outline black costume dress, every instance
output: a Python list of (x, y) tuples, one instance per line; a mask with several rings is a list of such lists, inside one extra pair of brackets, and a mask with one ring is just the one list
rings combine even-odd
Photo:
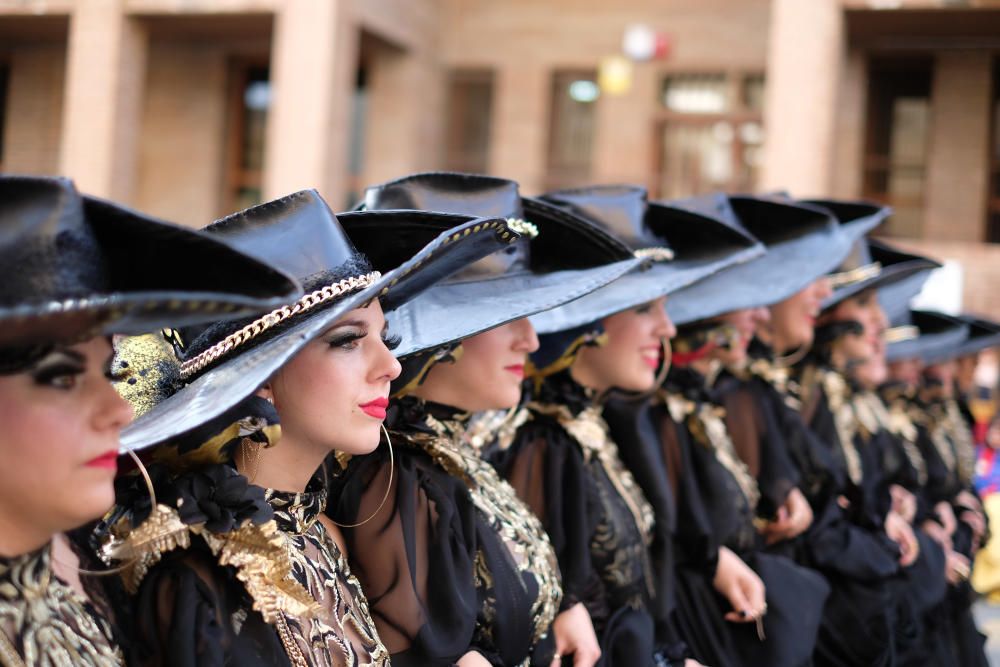
[[(972, 528), (960, 518), (964, 509), (956, 498), (963, 489), (975, 494), (971, 481), (974, 456), (971, 434), (956, 402), (943, 396), (940, 387), (930, 386), (917, 392), (898, 383), (888, 383), (879, 392), (887, 404), (890, 417), (901, 433), (913, 442), (920, 464), (920, 485), (915, 492), (918, 503), (918, 522), (939, 520), (933, 509), (940, 502), (950, 504), (958, 520), (952, 543), (953, 550), (973, 560), (976, 548)], [(930, 612), (930, 633), (943, 639), (937, 644), (948, 649), (938, 662), (943, 665), (987, 665), (984, 650), (985, 638), (975, 625), (971, 609), (976, 594), (967, 580), (949, 587), (943, 602)]]
[[(151, 510), (140, 501), (124, 505), (132, 509), (118, 516), (109, 529), (126, 551), (140, 557), (124, 574), (126, 587), (136, 591), (133, 604), (134, 634), (128, 658), (129, 665), (270, 665), (359, 667), (388, 665), (388, 654), (378, 636), (364, 596), (334, 540), (317, 519), (325, 508), (326, 492), (321, 476), (314, 479), (305, 493), (284, 493), (251, 485), (229, 465), (219, 463), (174, 478), (157, 467), (152, 467), (159, 504)], [(142, 498), (142, 488), (124, 492), (122, 499)], [(128, 515), (136, 518), (137, 527), (124, 531)]]
[[(0, 557), (0, 640), (0, 664), (18, 665), (18, 660), (28, 667), (111, 667), (125, 664), (110, 622), (111, 609), (102, 607), (103, 597), (98, 590), (88, 597), (82, 596), (54, 573), (51, 554), (51, 543), (40, 549), (15, 557)], [(80, 577), (86, 586), (87, 577)]]
[(657, 604), (657, 583), (665, 578), (655, 572), (650, 550), (654, 528), (654, 511), (622, 461), (592, 392), (577, 384), (565, 369), (547, 377), (527, 403), (514, 433), (500, 436), (487, 453), (501, 475), (508, 480), (543, 523), (558, 556), (568, 604), (583, 602), (590, 614), (602, 648), (601, 665), (652, 665), (654, 653), (665, 648), (656, 636), (657, 627), (664, 622)]
[(385, 494), (391, 462), (383, 451), (351, 459), (343, 471), (331, 464), (332, 477), (340, 499), (329, 515), (344, 525), (374, 518), (344, 532), (352, 564), (369, 597), (375, 622), (392, 655), (393, 665), (450, 666), (469, 651), (479, 651), (492, 665), (549, 665), (555, 652), (551, 625), (559, 608), (562, 594), (556, 557), (539, 521), (479, 454), (465, 433), (465, 416), (455, 409), (406, 396), (391, 405), (387, 422), (396, 456), (386, 506), (376, 513)]
[(687, 469), (695, 478), (695, 485), (681, 485), (687, 492), (697, 494), (683, 503), (693, 515), (680, 519), (695, 522), (700, 515), (708, 518), (712, 543), (729, 548), (744, 560), (761, 578), (765, 585), (768, 608), (762, 626), (766, 638), (758, 637), (753, 624), (725, 624), (742, 665), (798, 666), (809, 665), (829, 588), (821, 576), (783, 556), (765, 553), (763, 541), (756, 528), (760, 492), (757, 481), (738, 454), (730, 435), (726, 412), (719, 397), (709, 387), (710, 380), (691, 368), (671, 368), (661, 398), (667, 406), (671, 420), (685, 431), (678, 441), (684, 448), (682, 456), (691, 460)]

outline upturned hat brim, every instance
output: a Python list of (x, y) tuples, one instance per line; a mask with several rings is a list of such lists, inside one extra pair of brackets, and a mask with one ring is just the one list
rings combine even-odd
[(537, 332), (543, 334), (571, 329), (600, 320), (616, 313), (670, 294), (730, 266), (751, 260), (764, 252), (763, 245), (755, 244), (730, 253), (686, 260), (674, 260), (643, 265), (634, 269), (614, 282), (563, 306), (536, 314), (531, 320)]
[(729, 267), (678, 292), (667, 302), (667, 311), (675, 324), (682, 325), (737, 310), (772, 305), (790, 297), (838, 266), (851, 249), (851, 239), (834, 226), (828, 226), (801, 237), (769, 245), (765, 254), (749, 261)]
[[(143, 449), (182, 434), (221, 414), (254, 392), (310, 342), (325, 331), (347, 312), (378, 298), (389, 308), (400, 304), (460, 268), (516, 241), (518, 236), (511, 231), (503, 220), (477, 219), (450, 228), (393, 270), (388, 271), (366, 288), (346, 295), (325, 308), (293, 322), (270, 339), (232, 354), (206, 372), (197, 377), (124, 428), (121, 434), (121, 451)], [(441, 225), (469, 217), (441, 215)], [(400, 212), (384, 212), (383, 218), (399, 217)], [(424, 223), (423, 233), (428, 234), (437, 228)], [(357, 221), (348, 219), (345, 229)]]

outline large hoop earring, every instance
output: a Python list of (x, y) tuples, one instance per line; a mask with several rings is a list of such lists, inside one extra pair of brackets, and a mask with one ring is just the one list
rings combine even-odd
[[(138, 557), (133, 557), (124, 563), (115, 567), (102, 570), (92, 570), (69, 565), (53, 558), (53, 563), (56, 563), (62, 567), (77, 571), (80, 575), (91, 576), (112, 576), (130, 568), (139, 560)], [(154, 487), (147, 469), (141, 460), (132, 449), (125, 450), (133, 460), (142, 476), (146, 484), (150, 496), (151, 508), (155, 509), (157, 505), (157, 500)]]
[(333, 524), (341, 528), (355, 528), (366, 524), (376, 517), (383, 508), (389, 496), (392, 487), (394, 476), (394, 454), (388, 430), (383, 423), (381, 427), (385, 437), (390, 456), (390, 470), (385, 492), (377, 508), (373, 511), (371, 515), (362, 521), (350, 524), (345, 524), (339, 523), (330, 519)]
[(775, 356), (773, 363), (774, 367), (780, 369), (787, 369), (797, 364), (807, 355), (811, 348), (811, 343), (801, 346), (787, 355), (779, 356)]

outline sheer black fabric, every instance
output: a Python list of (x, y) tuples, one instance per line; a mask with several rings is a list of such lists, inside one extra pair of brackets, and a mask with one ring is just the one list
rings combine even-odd
[[(396, 665), (451, 665), (469, 651), (478, 651), (493, 665), (548, 665), (555, 650), (550, 628), (561, 598), (556, 560), (538, 521), (463, 437), (461, 416), (453, 409), (407, 397), (393, 405), (387, 422), (395, 449), (395, 469), (386, 505), (368, 523), (343, 530), (353, 567), (367, 594), (376, 625)], [(329, 515), (338, 522), (354, 523), (374, 514), (379, 507), (389, 478), (389, 454), (380, 450), (371, 455), (355, 458), (331, 480), (339, 498)]]
[(541, 519), (553, 541), (569, 599), (583, 602), (589, 611), (603, 651), (602, 665), (652, 665), (654, 651), (675, 651), (677, 638), (667, 632), (666, 604), (658, 604), (658, 586), (670, 576), (660, 569), (670, 561), (662, 552), (654, 560), (650, 550), (654, 540), (654, 512), (632, 475), (626, 469), (591, 393), (572, 380), (567, 370), (548, 377), (527, 405), (528, 418), (510, 439), (498, 442), (488, 451), (488, 458)]
[(824, 604), (830, 590), (822, 577), (785, 557), (763, 553), (763, 543), (754, 523), (760, 496), (755, 478), (736, 453), (727, 425), (727, 416), (718, 396), (708, 388), (708, 379), (689, 367), (671, 369), (665, 387), (667, 404), (679, 426), (685, 430), (691, 464), (689, 469), (696, 479), (697, 495), (689, 501), (689, 505), (702, 504), (710, 520), (714, 541), (733, 550), (760, 576), (766, 587), (768, 611), (763, 624), (767, 639), (763, 641), (757, 636), (755, 628), (744, 624), (726, 624), (742, 665), (762, 664), (795, 667), (808, 663), (813, 652)]

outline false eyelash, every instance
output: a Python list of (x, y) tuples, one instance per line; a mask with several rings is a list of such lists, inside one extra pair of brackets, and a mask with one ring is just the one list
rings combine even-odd
[(65, 376), (76, 376), (83, 373), (84, 369), (77, 365), (66, 363), (57, 363), (37, 369), (32, 375), (34, 382), (41, 385), (47, 385), (57, 378)]
[(345, 333), (328, 340), (328, 345), (331, 347), (342, 347), (362, 339), (367, 336), (367, 332), (348, 332), (350, 333)]
[(382, 339), (384, 344), (390, 351), (396, 349), (401, 345), (402, 339), (399, 334), (393, 334)]

